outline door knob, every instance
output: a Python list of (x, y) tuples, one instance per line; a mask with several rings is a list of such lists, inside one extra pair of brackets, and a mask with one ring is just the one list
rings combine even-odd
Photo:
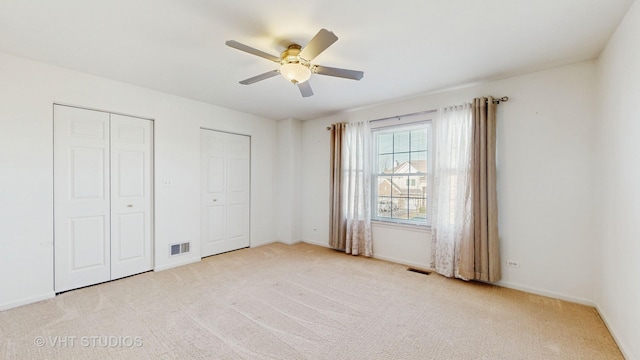
[(217, 199), (213, 199), (213, 202), (217, 202)]
[(127, 207), (133, 207), (133, 204), (128, 204)]

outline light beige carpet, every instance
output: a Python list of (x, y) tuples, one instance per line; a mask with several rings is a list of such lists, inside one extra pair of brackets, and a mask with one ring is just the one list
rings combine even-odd
[(406, 266), (353, 256), (306, 244), (292, 245), (272, 244), (206, 258), (202, 262), (156, 273), (152, 272), (62, 294), (50, 300), (0, 312), (0, 359), (91, 359), (114, 358), (143, 359), (565, 359), (622, 359), (621, 354), (595, 309), (588, 307), (493, 286), (448, 279), (434, 274), (424, 275), (406, 271)]

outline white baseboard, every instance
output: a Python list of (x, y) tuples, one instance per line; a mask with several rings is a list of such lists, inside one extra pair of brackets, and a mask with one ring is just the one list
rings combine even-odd
[(606, 314), (600, 306), (597, 303), (595, 307), (606, 326), (613, 338), (625, 359), (633, 359), (630, 353), (626, 350), (627, 348), (625, 344), (616, 333), (615, 329), (611, 325)]
[(373, 258), (387, 261), (399, 264), (404, 265), (420, 268), (421, 269), (430, 270), (430, 268), (429, 264), (413, 262), (394, 258), (392, 257), (377, 255), (374, 252)]
[[(424, 269), (429, 269), (429, 264), (416, 263), (395, 258), (391, 257), (378, 255), (374, 253), (373, 258), (386, 261), (409, 266), (412, 266)], [(331, 247), (328, 244), (305, 240), (300, 241), (308, 244), (329, 248)]]
[(293, 245), (302, 242), (302, 240), (295, 240), (291, 242), (280, 240), (276, 240), (272, 241), (255, 244), (251, 244), (251, 248), (257, 247), (261, 246), (275, 243), (279, 243), (287, 245)]
[(305, 240), (301, 240), (301, 242), (313, 245), (324, 247), (326, 248), (330, 248), (328, 244), (327, 243), (323, 243), (311, 241)]
[(500, 281), (492, 284), (503, 287), (522, 291), (538, 295), (549, 297), (566, 301), (580, 304), (588, 306), (595, 307), (596, 305), (594, 301), (577, 297), (570, 296), (563, 294), (530, 287), (520, 285), (502, 281)]
[(185, 259), (181, 261), (173, 262), (169, 264), (154, 267), (153, 271), (157, 272), (160, 271), (166, 270), (177, 267), (182, 266), (201, 261), (201, 258), (197, 257), (195, 258), (191, 257)]
[[(501, 281), (492, 284), (499, 286), (526, 292), (534, 294), (558, 299), (593, 307), (596, 305), (594, 301), (582, 298), (570, 296), (563, 294), (544, 290)], [(430, 268), (429, 264), (425, 263), (418, 263), (392, 257), (380, 255), (374, 253), (374, 258), (400, 264), (410, 266), (426, 269)], [(325, 243), (321, 243), (307, 240), (303, 240), (304, 243), (325, 247), (330, 247)]]
[(271, 241), (267, 241), (263, 242), (255, 243), (252, 242), (249, 247), (252, 248), (253, 248), (270, 244), (275, 243), (280, 241), (274, 240)]
[(55, 292), (51, 291), (43, 294), (28, 297), (14, 301), (2, 304), (0, 304), (0, 311), (2, 311), (21, 306), (26, 305), (44, 300), (50, 299), (55, 297)]

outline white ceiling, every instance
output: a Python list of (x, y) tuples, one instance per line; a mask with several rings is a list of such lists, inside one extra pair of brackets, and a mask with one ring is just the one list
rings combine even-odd
[[(273, 119), (296, 118), (306, 120), (346, 110), (450, 87), (596, 58), (634, 0), (405, 0), (393, 1), (371, 0), (237, 0), (233, 1), (211, 0), (1, 0), (0, 5), (0, 51)], [(277, 68), (272, 62), (225, 46), (225, 41), (232, 39), (278, 56), (291, 41), (305, 45), (321, 27), (333, 31), (340, 39), (314, 60), (315, 64), (365, 71), (364, 79), (358, 81), (315, 75), (309, 81), (316, 95), (303, 99), (297, 88), (279, 76), (249, 86), (241, 85), (237, 81)]]

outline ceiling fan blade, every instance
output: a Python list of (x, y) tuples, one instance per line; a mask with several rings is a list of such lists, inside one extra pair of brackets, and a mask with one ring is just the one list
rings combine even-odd
[(309, 97), (313, 95), (313, 92), (310, 86), (309, 81), (306, 81), (302, 83), (298, 83), (297, 85), (303, 97)]
[(321, 29), (309, 42), (301, 51), (299, 55), (304, 59), (310, 61), (313, 59), (338, 40), (338, 37), (332, 32), (325, 29)]
[(317, 65), (314, 69), (317, 74), (343, 78), (355, 80), (359, 80), (363, 77), (364, 73), (361, 71), (349, 70), (345, 69), (328, 67)]
[(262, 51), (243, 44), (233, 40), (230, 40), (225, 43), (228, 46), (236, 49), (242, 51), (276, 62), (280, 62), (280, 57), (272, 55), (268, 53)]
[(247, 85), (273, 77), (279, 75), (279, 71), (277, 70), (273, 70), (241, 81), (240, 80), (240, 84)]

